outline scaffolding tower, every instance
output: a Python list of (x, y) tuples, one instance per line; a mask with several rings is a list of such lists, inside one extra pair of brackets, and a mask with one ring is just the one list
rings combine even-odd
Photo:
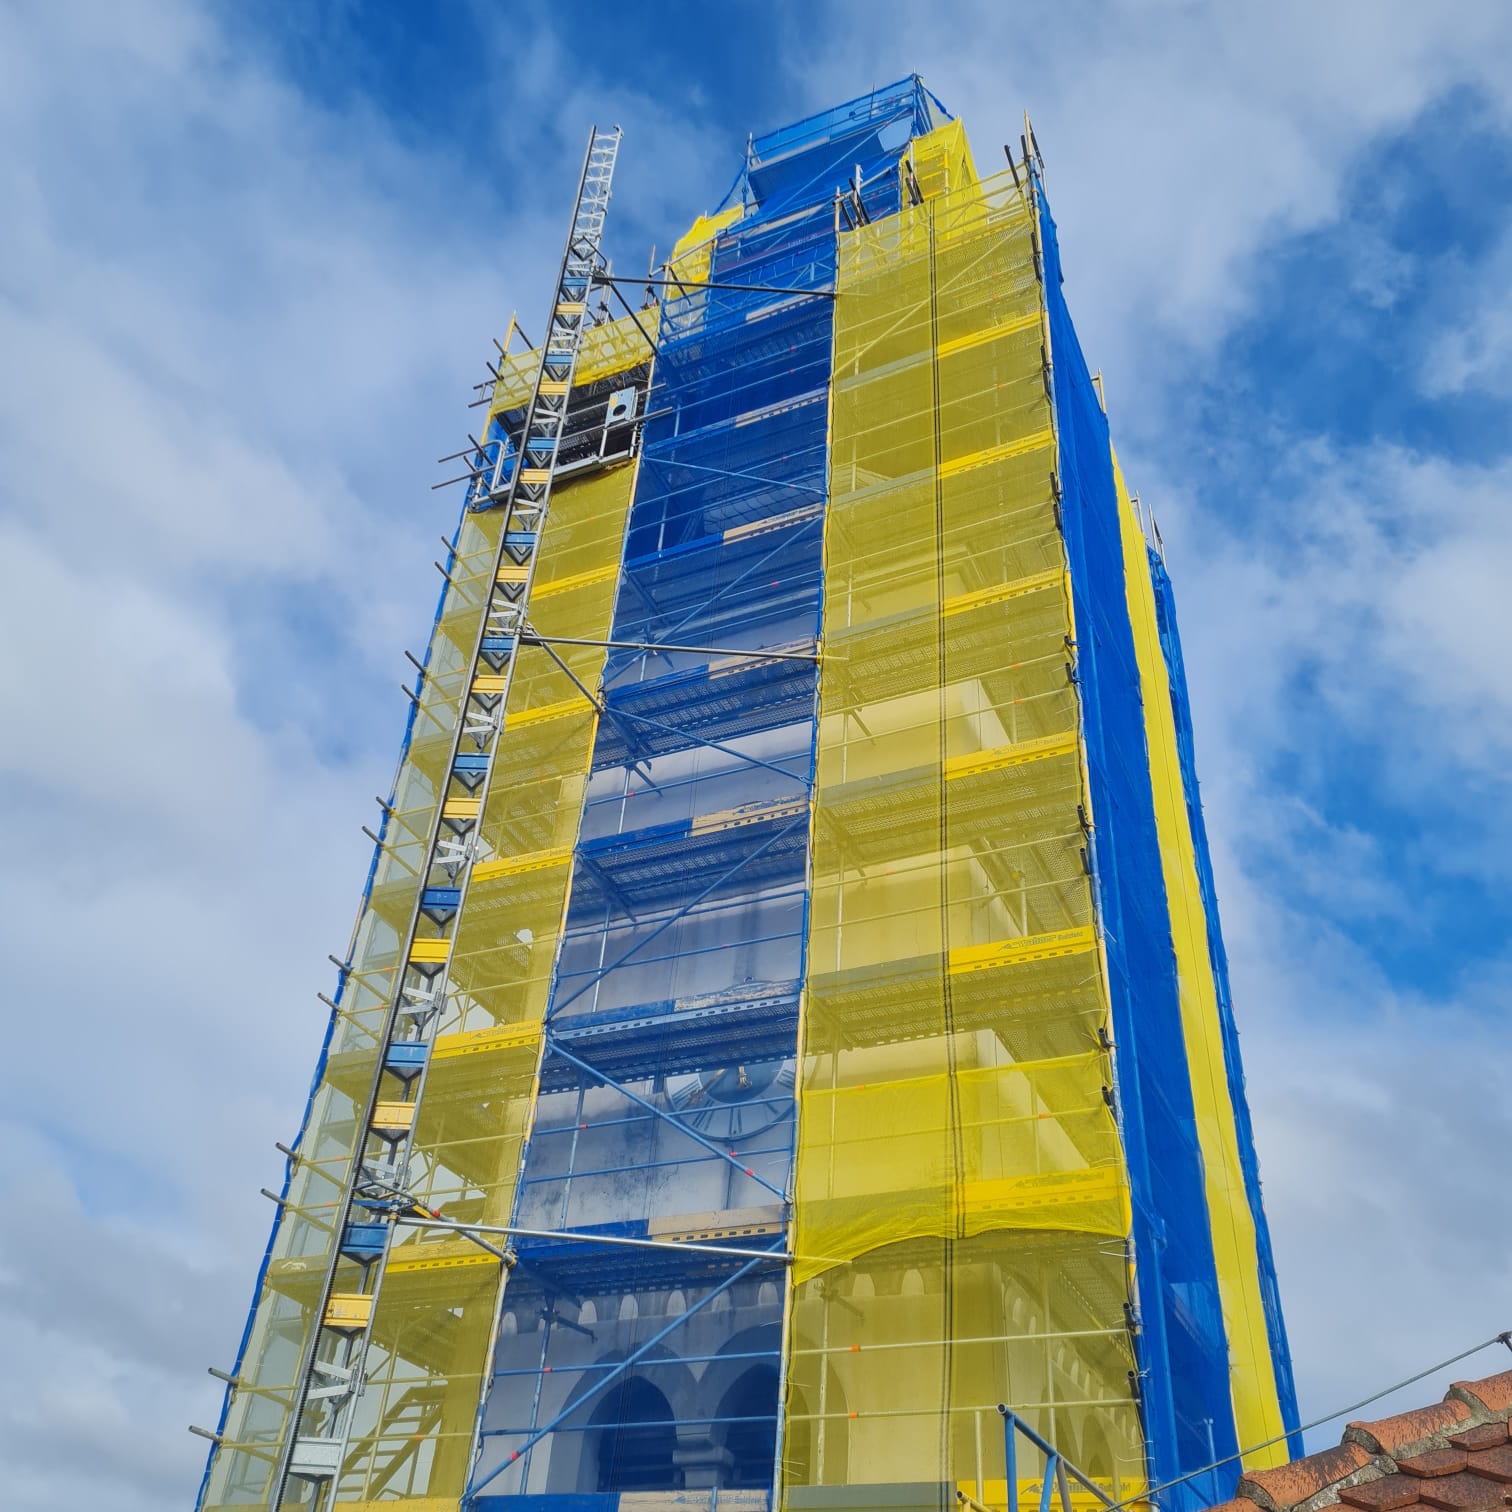
[[(750, 142), (734, 187), (649, 281), (614, 279), (601, 249), (620, 132), (592, 132), (542, 348), (504, 341), (463, 459), (466, 500), (323, 1053), (217, 1428), (198, 1506), (501, 1512), (699, 1509), (1000, 1507), (1049, 1487), (1050, 1469), (1013, 1458), (1014, 1425), (1076, 1466), (1082, 1503), (1116, 1502), (1296, 1428), (1296, 1411), (1227, 988), (1169, 580), (1125, 486), (1066, 307), (1037, 145), (1029, 125), (1002, 173), (980, 176), (960, 122), (914, 77)], [(1233, 1478), (1208, 1471), (1161, 1498), (1175, 1508), (1221, 1500)]]

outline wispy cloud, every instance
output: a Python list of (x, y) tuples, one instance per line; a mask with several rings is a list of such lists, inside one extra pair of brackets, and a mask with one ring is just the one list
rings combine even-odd
[(1512, 15), (1494, 4), (1458, 6), (1452, 17), (1403, 4), (1204, 4), (1196, 0), (1076, 2), (1025, 7), (964, 3), (926, 27), (907, 4), (836, 6), (826, 12), (827, 32), (796, 59), (815, 99), (839, 98), (863, 81), (920, 71), (967, 121), (985, 167), (1002, 167), (1001, 142), (1017, 146), (1026, 107), (1047, 153), (1051, 201), (1064, 230), (1065, 258), (1083, 343), (1110, 375), (1126, 416), (1140, 419), (1145, 394), (1166, 389), (1161, 370), (1186, 351), (1211, 352), (1252, 309), (1264, 253), (1277, 239), (1331, 220), (1339, 213), (1342, 179), (1361, 153), (1453, 91), (1471, 89), (1505, 111), (1510, 98), (1503, 63), (1512, 48)]
[(1502, 398), (1512, 397), (1512, 231), (1503, 237), (1483, 264), (1465, 274), (1454, 320), (1433, 341), (1427, 353), (1422, 376), (1427, 391), (1435, 395), (1458, 395), (1477, 390), (1488, 391)]

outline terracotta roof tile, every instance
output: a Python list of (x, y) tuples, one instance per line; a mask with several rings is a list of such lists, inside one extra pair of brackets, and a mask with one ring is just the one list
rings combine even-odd
[(1483, 1509), (1499, 1509), (1506, 1505), (1505, 1488), (1476, 1474), (1462, 1472), (1454, 1475), (1423, 1481), (1420, 1496), (1421, 1503), (1450, 1512), (1479, 1512)]
[(1500, 1420), (1492, 1421), (1448, 1436), (1448, 1442), (1455, 1447), (1469, 1451), (1495, 1448), (1508, 1442), (1508, 1425)]
[(1340, 1500), (1350, 1506), (1362, 1509), (1366, 1512), (1396, 1512), (1417, 1502), (1420, 1489), (1420, 1480), (1401, 1474), (1390, 1474), (1374, 1480), (1364, 1481), (1340, 1491)]
[(1505, 1417), (1512, 1408), (1512, 1369), (1493, 1376), (1470, 1382), (1455, 1382), (1450, 1388), (1452, 1392), (1474, 1399), (1491, 1415)]
[(1398, 1469), (1410, 1475), (1422, 1478), (1432, 1478), (1450, 1475), (1465, 1469), (1467, 1456), (1463, 1449), (1451, 1447), (1432, 1449), (1418, 1456), (1397, 1458)]
[(1507, 1512), (1512, 1506), (1512, 1378), (1511, 1370), (1475, 1381), (1456, 1382), (1440, 1403), (1377, 1420), (1350, 1422), (1338, 1448), (1321, 1451), (1276, 1468), (1245, 1473), (1239, 1480), (1235, 1499), (1210, 1512), (1215, 1512), (1334, 1512), (1494, 1512)]
[(1269, 1470), (1248, 1472), (1240, 1479), (1238, 1493), (1271, 1512), (1292, 1508), (1369, 1464), (1371, 1456), (1357, 1443), (1344, 1443), (1335, 1448), (1322, 1451)]
[(1507, 1485), (1512, 1485), (1512, 1445), (1504, 1445), (1500, 1447), (1471, 1453), (1468, 1457), (1468, 1469), (1479, 1475)]
[(1437, 1404), (1378, 1420), (1350, 1422), (1345, 1433), (1345, 1439), (1363, 1445), (1368, 1449), (1391, 1456), (1418, 1454), (1442, 1444), (1442, 1435), (1468, 1424), (1472, 1416), (1470, 1407), (1461, 1400), (1446, 1399)]

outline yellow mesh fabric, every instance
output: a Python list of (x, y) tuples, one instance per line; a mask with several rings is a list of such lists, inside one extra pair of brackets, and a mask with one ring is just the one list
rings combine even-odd
[[(1229, 1091), (1209, 942), (1179, 759), (1168, 672), (1162, 649), (1144, 537), (1116, 457), (1114, 462), (1129, 609), (1140, 676), (1157, 828), (1177, 966), (1180, 1004), (1221, 1304), (1227, 1338), (1236, 1427), (1240, 1444), (1258, 1444), (1281, 1438), (1285, 1432), (1259, 1282), (1260, 1266), (1254, 1222), (1245, 1190), (1233, 1104)], [(1284, 1440), (1244, 1457), (1247, 1469), (1285, 1464), (1290, 1456)]]
[[(507, 1224), (533, 1097), (550, 973), (566, 905), (570, 855), (583, 800), (597, 714), (566, 672), (539, 646), (520, 646), (480, 828), (480, 848), (456, 930), (447, 993), (416, 1126), (410, 1185), (423, 1204), (452, 1221)], [(359, 1402), (335, 1505), (441, 1497), (452, 1508), (463, 1490), (498, 1294), (499, 1264), (467, 1240), (402, 1228), (390, 1256), (375, 1315), (366, 1390)], [(601, 639), (607, 636), (634, 469), (623, 466), (558, 486), (552, 498), (530, 598), (530, 620), (541, 635)], [(555, 651), (587, 688), (595, 688), (607, 652), (599, 647), (562, 645)]]
[[(481, 817), (482, 854), (457, 931), (450, 992), (416, 1122), (412, 1185), (425, 1204), (461, 1221), (507, 1222), (539, 1058), (539, 1028), (567, 888), (566, 860), (578, 819), (596, 715), (544, 650), (525, 646), (512, 684), (488, 803)], [(205, 1501), (206, 1510), (266, 1504), (331, 1248), (341, 1190), (363, 1138), (402, 938), (414, 910), (436, 806), (445, 794), (452, 739), (498, 548), (500, 511), (466, 517), (429, 657), (429, 670), (368, 905), (359, 920), (348, 983), (261, 1292)], [(465, 1240), (399, 1230), (374, 1315), (367, 1388), (358, 1403), (336, 1501), (342, 1507), (398, 1501), (429, 1512), (456, 1507), (463, 1485), (498, 1291), (498, 1262)], [(622, 467), (558, 486), (544, 532), (531, 600), (532, 619), (543, 635), (606, 636), (634, 470)], [(605, 653), (595, 648), (562, 647), (559, 652), (586, 685), (595, 686)], [(356, 1265), (340, 1260), (334, 1290), (338, 1294), (361, 1291)], [(305, 1505), (309, 1488), (295, 1481), (284, 1506)]]
[[(645, 334), (628, 315), (599, 323), (585, 332), (574, 374), (575, 383), (582, 386), (650, 361), (652, 355), (646, 337), (656, 338), (661, 313), (657, 305), (637, 312), (637, 319)], [(540, 351), (531, 350), (501, 357), (498, 363), (499, 380), (495, 383), (489, 417), (500, 411), (522, 408), (530, 399), (540, 365)]]
[(1041, 318), (1027, 207), (1008, 180), (950, 191), (840, 240), (810, 934), (802, 1040), (783, 1488), (786, 1507), (861, 1506), (860, 1484), (1001, 1486), (1005, 1470), (998, 1402), (1007, 1402), (1120, 1497), (1138, 1489), (1143, 1461), (1124, 1322), (1130, 1201), (1100, 1038), (1108, 1010), (1078, 810), (1084, 802), (1078, 704), (1067, 671), (1071, 595), (1050, 486), (1055, 450), (1041, 364)]
[(956, 211), (958, 215), (965, 209), (965, 196), (961, 193), (977, 183), (978, 177), (971, 151), (962, 122), (958, 119), (948, 122), (925, 135), (915, 138), (911, 146), (911, 158), (915, 180), (925, 198), (952, 191), (957, 194)]
[(712, 259), (713, 244), (719, 233), (742, 218), (744, 206), (736, 204), (711, 216), (699, 216), (690, 229), (675, 245), (668, 266), (668, 276), (690, 284), (708, 280)]
[[(351, 956), (352, 968), (300, 1145), (300, 1158), (291, 1177), (286, 1208), (253, 1312), (248, 1341), (206, 1494), (205, 1509), (266, 1505), (321, 1287), (329, 1260), (341, 1191), (365, 1133), (367, 1101), (374, 1083), (399, 959), (400, 937), (414, 910), (428, 838), (446, 779), (445, 767), (486, 588), (498, 547), (499, 516), (469, 515), (462, 525), (441, 618), (431, 644), (430, 665), (406, 758), (397, 773), (394, 805), (367, 905), (358, 919)], [(339, 1264), (335, 1291), (358, 1290), (356, 1267)]]

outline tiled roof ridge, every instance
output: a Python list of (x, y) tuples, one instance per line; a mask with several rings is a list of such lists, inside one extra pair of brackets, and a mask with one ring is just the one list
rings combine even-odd
[(1221, 1512), (1316, 1512), (1339, 1505), (1341, 1512), (1394, 1512), (1417, 1507), (1423, 1512), (1485, 1512), (1512, 1507), (1512, 1445), (1508, 1425), (1512, 1412), (1512, 1369), (1480, 1380), (1454, 1382), (1440, 1403), (1377, 1420), (1349, 1422), (1339, 1445), (1269, 1470), (1247, 1472), (1240, 1478), (1234, 1499), (1210, 1510)]

